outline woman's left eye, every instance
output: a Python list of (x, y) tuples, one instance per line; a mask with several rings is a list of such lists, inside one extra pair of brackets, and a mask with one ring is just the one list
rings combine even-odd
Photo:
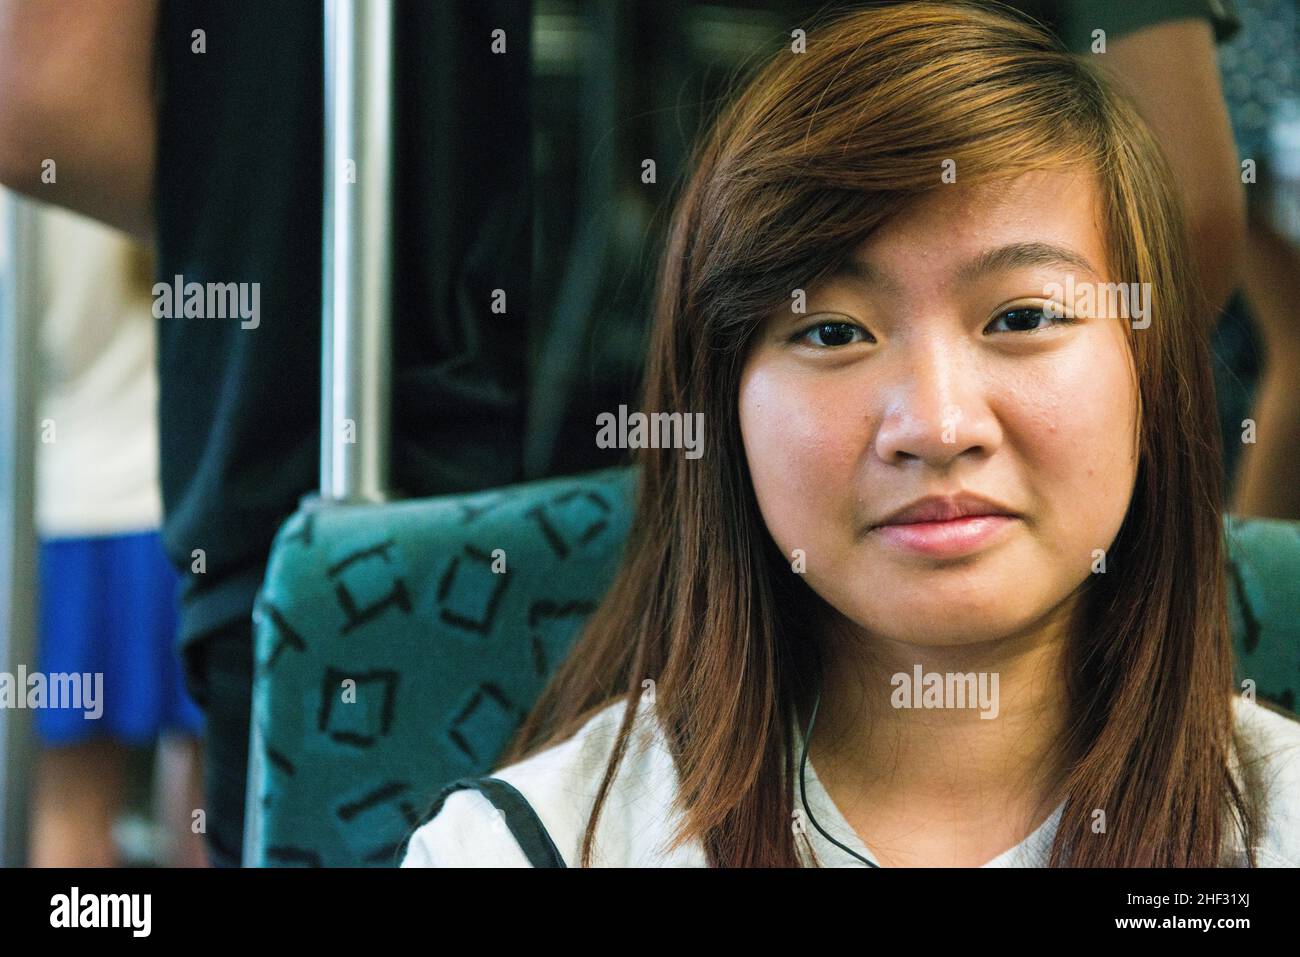
[(1059, 308), (1056, 315), (1050, 315), (1043, 306), (1025, 306), (1010, 309), (998, 316), (990, 327), (1005, 319), (1009, 321), (1011, 328), (1005, 331), (1016, 332), (1026, 332), (1033, 333), (1044, 327), (1038, 324), (1038, 320), (1045, 320), (1047, 324), (1066, 324), (1074, 321), (1069, 318), (1059, 314)]

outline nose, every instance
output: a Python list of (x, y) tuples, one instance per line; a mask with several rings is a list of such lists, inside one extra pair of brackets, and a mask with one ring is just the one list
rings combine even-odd
[(1001, 426), (990, 404), (990, 384), (985, 370), (964, 344), (939, 337), (907, 346), (885, 366), (878, 366), (874, 373), (884, 377), (884, 410), (875, 438), (876, 452), (883, 461), (896, 466), (919, 460), (936, 469), (948, 469), (961, 458), (986, 458), (996, 449), (1002, 438)]

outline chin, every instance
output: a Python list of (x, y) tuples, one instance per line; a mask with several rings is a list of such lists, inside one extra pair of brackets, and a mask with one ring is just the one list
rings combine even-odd
[[(973, 603), (958, 596), (944, 595), (942, 589), (934, 589), (931, 594), (908, 601), (893, 601), (888, 604), (856, 609), (846, 616), (868, 634), (903, 643), (933, 647), (954, 647), (1001, 639), (1031, 626), (1041, 619), (1047, 608), (1038, 610), (1034, 604), (1014, 607), (988, 605), (986, 601)], [(997, 591), (1005, 598), (1005, 588)]]

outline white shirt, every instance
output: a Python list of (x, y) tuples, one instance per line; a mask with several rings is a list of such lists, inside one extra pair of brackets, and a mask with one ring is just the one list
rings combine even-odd
[(37, 401), (36, 520), (39, 533), (46, 538), (125, 534), (157, 529), (161, 520), (157, 410), (156, 321), (153, 316), (149, 259), (126, 234), (79, 215), (52, 206), (42, 208), (39, 227), (43, 309), (40, 328), (40, 372)]
[[(696, 839), (670, 853), (664, 848), (681, 814), (672, 807), (678, 777), (662, 729), (648, 718), (654, 711), (640, 702), (628, 746), (598, 822), (592, 860), (595, 867), (707, 867), (703, 847)], [(594, 715), (572, 738), (494, 773), (520, 791), (533, 807), (569, 867), (579, 860), (583, 834), (621, 721), (624, 704), (619, 700)], [(1260, 786), (1252, 796), (1261, 801), (1261, 826), (1256, 852), (1260, 867), (1300, 866), (1300, 723), (1234, 696), (1236, 720), (1247, 754), (1240, 756), (1258, 769)], [(402, 867), (528, 867), (527, 859), (494, 806), (479, 792), (469, 788), (451, 793), (440, 812), (413, 833)], [(805, 769), (808, 804), (819, 825), (841, 842), (875, 863), (876, 859), (851, 828), (817, 778), (810, 758)], [(985, 863), (984, 867), (1046, 867), (1064, 803), (1021, 842)], [(866, 867), (807, 824), (795, 844), (807, 864), (805, 838), (823, 867)], [(799, 797), (796, 759), (795, 808), (803, 808)], [(796, 756), (803, 741), (796, 728)]]

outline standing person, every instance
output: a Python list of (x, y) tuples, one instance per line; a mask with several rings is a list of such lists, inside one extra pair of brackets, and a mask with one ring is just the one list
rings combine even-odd
[(1237, 0), (1244, 30), (1222, 53), (1224, 84), (1241, 161), (1253, 165), (1253, 182), (1247, 186), (1248, 224), (1243, 288), (1263, 349), (1263, 367), (1251, 410), (1241, 409), (1256, 426), (1252, 442), (1242, 442), (1244, 420), (1238, 415), (1229, 425), (1230, 441), (1237, 441), (1241, 460), (1233, 490), (1232, 511), (1240, 515), (1300, 520), (1300, 458), (1294, 453), (1300, 438), (1300, 310), (1296, 309), (1300, 296), (1300, 7), (1295, 0)]
[(1051, 0), (1012, 0), (1012, 5), (1031, 13), (1042, 13), (1069, 49), (1105, 73), (1130, 99), (1154, 135), (1174, 172), (1176, 186), (1186, 207), (1197, 278), (1204, 299), (1196, 311), (1212, 328), (1240, 281), (1244, 244), (1245, 198), (1217, 62), (1217, 51), (1240, 31), (1240, 20), (1231, 0)]
[[(255, 318), (159, 317), (160, 445), (165, 547), (183, 580), (179, 639), (189, 690), (206, 711), (206, 834), (213, 863), (234, 866), (241, 861), (252, 676), (252, 609), (275, 531), (319, 481), (324, 9), (319, 0), (203, 2), (199, 0), (0, 0), (0, 182), (156, 238), (160, 282), (235, 283), (259, 312)], [(503, 485), (521, 478), (531, 240), (530, 3), (513, 0), (464, 0), (443, 4), (397, 0), (393, 385), (392, 475), (396, 489), (413, 496)], [(42, 182), (42, 161), (58, 162), (58, 181)], [(497, 288), (506, 293), (506, 314), (490, 309)]]
[(183, 808), (201, 804), (201, 713), (186, 693), (176, 648), (178, 578), (163, 550), (160, 535), (155, 334), (150, 295), (152, 259), (147, 250), (118, 231), (52, 206), (42, 211), (42, 312), (36, 470), (36, 523), (39, 536), (39, 672), (82, 676), (84, 707), (45, 707), (36, 712), (35, 726), (41, 745), (36, 762), (29, 858), (35, 866), (106, 866), (121, 863), (112, 831), (125, 803), (129, 750), (158, 747), (158, 834), (166, 836), (160, 863), (202, 865), (203, 842)]

